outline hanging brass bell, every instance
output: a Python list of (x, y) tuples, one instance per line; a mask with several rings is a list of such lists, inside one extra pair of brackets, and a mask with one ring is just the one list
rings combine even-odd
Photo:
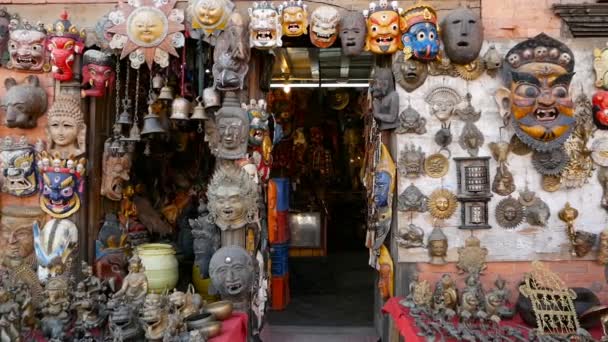
[(131, 117), (129, 113), (125, 110), (120, 114), (118, 119), (116, 122), (116, 123), (124, 125), (131, 125), (132, 123)]
[(120, 153), (121, 145), (122, 144), (118, 141), (120, 140), (113, 140), (110, 145), (110, 150), (113, 155)]
[(141, 140), (140, 131), (137, 125), (138, 124), (133, 124), (129, 132), (129, 136), (121, 139), (121, 141), (134, 142), (136, 142)]
[(215, 109), (220, 107), (221, 105), (221, 97), (219, 92), (213, 87), (208, 87), (210, 88), (205, 88), (203, 91), (203, 99), (204, 107), (207, 109)]
[(196, 101), (197, 103), (193, 110), (193, 114), (191, 117), (192, 120), (205, 120), (209, 119), (204, 108), (202, 103), (200, 97), (197, 97)]
[(152, 82), (152, 88), (155, 89), (160, 89), (165, 85), (165, 81), (164, 78), (161, 74), (157, 74), (153, 77)]
[(143, 117), (144, 123), (143, 128), (140, 135), (146, 135), (154, 133), (165, 133), (165, 131), (161, 124), (159, 116), (153, 112), (151, 107), (148, 107), (148, 113)]
[(163, 86), (160, 92), (158, 99), (165, 100), (173, 100), (173, 95), (172, 88), (168, 86)]
[(189, 120), (189, 114), (191, 105), (189, 101), (183, 97), (179, 97), (173, 100), (172, 109), (170, 119), (175, 120)]

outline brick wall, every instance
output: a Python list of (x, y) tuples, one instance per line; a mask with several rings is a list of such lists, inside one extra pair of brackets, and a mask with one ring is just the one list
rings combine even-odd
[(534, 36), (541, 32), (544, 32), (551, 36), (559, 37), (562, 23), (560, 18), (554, 15), (551, 6), (555, 3), (563, 3), (563, 0), (511, 0), (507, 1), (501, 0), (482, 0), (481, 11), (485, 37), (486, 39), (507, 38), (524, 38)]

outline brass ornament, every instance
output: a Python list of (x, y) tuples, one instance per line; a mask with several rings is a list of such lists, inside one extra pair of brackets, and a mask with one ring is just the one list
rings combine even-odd
[(468, 81), (470, 80), (474, 80), (478, 78), (482, 75), (485, 70), (485, 66), (483, 60), (479, 58), (470, 63), (464, 65), (454, 64), (454, 68), (457, 75), (461, 78)]
[(599, 235), (599, 241), (598, 256), (597, 260), (599, 264), (604, 265), (608, 264), (608, 228), (605, 228)]
[(440, 51), (440, 58), (433, 60), (428, 63), (428, 74), (432, 76), (443, 76), (458, 77), (458, 74), (455, 69), (455, 65), (451, 63), (450, 59), (447, 57), (443, 51)]
[(592, 115), (591, 103), (585, 94), (581, 93), (575, 100), (575, 115), (576, 123), (571, 137), (565, 142), (564, 147), (566, 152), (570, 159), (561, 175), (564, 185), (568, 188), (578, 188), (584, 185), (592, 175), (593, 171), (593, 161), (591, 157), (591, 152), (587, 146), (590, 139), (594, 131), (594, 125)]
[(444, 176), (448, 172), (449, 168), (449, 161), (446, 156), (439, 152), (440, 153), (435, 153), (430, 155), (425, 159), (424, 164), (424, 170), (427, 176), (434, 178), (440, 178)]
[(509, 196), (498, 203), (495, 209), (495, 215), (497, 222), (500, 226), (504, 228), (511, 229), (516, 227), (523, 222), (524, 214), (524, 208), (519, 202), (519, 201)]
[(469, 92), (465, 96), (466, 106), (463, 108), (456, 108), (453, 113), (461, 120), (464, 122), (475, 122), (479, 120), (481, 116), (481, 111), (477, 111), (473, 106), (471, 102), (472, 96)]
[(441, 127), (436, 133), (434, 139), (435, 143), (436, 143), (442, 148), (440, 149), (445, 149), (447, 150), (453, 139), (453, 137), (450, 129), (451, 127), (451, 123), (443, 122), (441, 123)]
[(540, 261), (534, 261), (532, 264), (532, 271), (528, 273), (524, 277), (524, 284), (519, 286), (520, 293), (531, 301), (533, 310), (536, 317), (537, 329), (537, 335), (555, 335), (570, 336), (579, 332), (580, 326), (578, 321), (573, 299), (577, 297), (574, 291), (566, 287), (563, 281), (553, 272)]
[(419, 145), (416, 150), (416, 146), (413, 144), (408, 145), (410, 146), (406, 145), (404, 149), (401, 153), (398, 163), (398, 168), (400, 175), (409, 178), (417, 178), (424, 174), (424, 170), (425, 154)]
[(574, 222), (577, 218), (579, 214), (578, 210), (572, 207), (568, 201), (563, 208), (558, 212), (558, 216), (560, 220), (566, 223), (567, 227), (567, 234), (570, 242), (571, 248), (571, 252), (574, 256), (574, 248), (575, 244), (576, 232), (574, 225)]
[(533, 151), (532, 150), (531, 148), (522, 142), (516, 134), (513, 134), (513, 135), (510, 140), (509, 144), (511, 145), (511, 151), (515, 154), (521, 156), (523, 156), (528, 154)]
[(414, 224), (410, 224), (404, 229), (400, 229), (397, 237), (395, 238), (400, 247), (409, 248), (424, 247), (424, 232), (421, 227)]
[(478, 155), (479, 149), (483, 144), (485, 140), (483, 134), (475, 124), (471, 122), (467, 122), (464, 126), (460, 135), (459, 140), (459, 144), (462, 149), (467, 151), (470, 156), (474, 157)]
[(496, 169), (496, 174), (492, 183), (492, 192), (502, 196), (507, 196), (514, 192), (516, 188), (513, 176), (511, 172), (506, 167), (502, 167), (499, 165)]
[(559, 148), (546, 152), (534, 151), (532, 158), (532, 163), (534, 167), (540, 174), (545, 175), (557, 175), (561, 173), (565, 168), (570, 159), (566, 151), (562, 148)]
[(546, 203), (541, 199), (532, 191), (526, 187), (524, 190), (519, 192), (519, 196), (518, 201), (524, 208), (526, 222), (531, 225), (538, 226), (546, 226), (547, 223), (550, 216), (550, 209)]
[(580, 231), (576, 231), (573, 246), (574, 254), (578, 257), (583, 257), (587, 255), (591, 250), (595, 244), (597, 238), (597, 234), (578, 230)]
[(456, 195), (447, 189), (441, 188), (433, 191), (429, 197), (428, 203), (429, 211), (432, 217), (439, 219), (447, 219), (451, 217), (454, 213), (458, 205)]
[(554, 192), (560, 189), (561, 185), (561, 177), (558, 175), (543, 175), (542, 178), (542, 189), (548, 192)]
[(464, 273), (480, 275), (486, 268), (486, 258), (488, 253), (488, 249), (481, 246), (480, 240), (473, 235), (465, 240), (465, 247), (458, 247), (458, 261), (456, 265), (460, 273)]
[(432, 298), (432, 293), (430, 285), (425, 279), (421, 281), (417, 282), (413, 289), (413, 293), (412, 298), (415, 305), (419, 307), (426, 307), (430, 306)]
[(407, 108), (399, 114), (398, 118), (399, 122), (399, 126), (396, 128), (395, 133), (399, 134), (408, 133), (423, 134), (427, 132), (426, 127), (426, 119), (422, 117), (420, 113), (408, 104)]
[(412, 183), (399, 195), (398, 200), (398, 211), (409, 211), (426, 212), (428, 209), (428, 197), (423, 194), (418, 187), (417, 187)]
[(430, 258), (429, 263), (435, 265), (442, 265), (446, 264), (445, 258), (447, 255), (448, 243), (447, 236), (443, 233), (442, 229), (438, 227), (434, 227), (428, 239), (427, 246)]
[(430, 91), (425, 97), (425, 102), (431, 106), (431, 114), (437, 117), (441, 121), (448, 121), (454, 110), (455, 106), (459, 104), (462, 100), (461, 95), (453, 88), (446, 86), (437, 86)]
[(458, 290), (454, 281), (449, 274), (443, 274), (441, 278), (436, 282), (435, 289), (433, 293), (433, 309), (436, 310), (447, 309), (456, 310), (458, 303)]

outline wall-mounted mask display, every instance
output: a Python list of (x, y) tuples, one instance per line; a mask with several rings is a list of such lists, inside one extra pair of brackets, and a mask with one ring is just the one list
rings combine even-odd
[(17, 18), (13, 18), (10, 23), (9, 28), (9, 34), (8, 49), (10, 61), (7, 67), (14, 69), (38, 72), (42, 71), (46, 64), (47, 60), (45, 43), (47, 32), (42, 23), (32, 25), (25, 20)]
[(403, 51), (405, 59), (413, 58), (424, 61), (430, 61), (436, 59), (442, 46), (439, 35), (439, 31), (437, 27), (437, 15), (434, 9), (429, 5), (422, 3), (417, 3), (407, 9), (401, 14), (403, 22), (402, 27), (403, 34), (400, 39), (404, 46)]
[(371, 85), (371, 91), (373, 98), (373, 102), (372, 106), (374, 118), (379, 122), (379, 130), (390, 130), (396, 128), (399, 124), (398, 120), (399, 106), (399, 97), (395, 89), (393, 76), (390, 68), (375, 68), (374, 73), (374, 78)]
[(338, 37), (338, 25), (340, 18), (339, 12), (336, 8), (329, 6), (319, 6), (312, 12), (310, 20), (310, 30), (309, 37), (312, 44), (320, 48), (326, 48), (332, 46)]
[(441, 121), (445, 121), (449, 120), (456, 106), (457, 105), (462, 102), (462, 97), (455, 89), (445, 86), (439, 86), (432, 89), (425, 97), (425, 102), (431, 106), (430, 113), (435, 116)]
[(400, 229), (398, 234), (395, 238), (400, 247), (407, 248), (415, 248), (424, 246), (424, 240), (423, 242), (424, 234), (424, 230), (420, 227), (414, 224), (409, 223), (404, 229)]
[(481, 49), (484, 37), (482, 23), (480, 17), (475, 12), (468, 8), (460, 7), (450, 11), (442, 20), (440, 25), (445, 52), (452, 62), (458, 64), (467, 64), (472, 62), (477, 59)]
[(32, 195), (38, 190), (37, 185), (37, 176), (35, 170), (35, 152), (33, 146), (29, 144), (23, 135), (19, 140), (12, 137), (6, 137), (0, 146), (0, 179), (1, 191), (16, 196), (23, 197)]
[(392, 69), (395, 80), (406, 92), (411, 92), (420, 87), (425, 81), (428, 75), (428, 65), (422, 62), (414, 59), (405, 59), (403, 52), (399, 51), (393, 57)]
[(71, 273), (69, 267), (72, 263), (78, 244), (78, 228), (72, 221), (63, 219), (52, 219), (46, 223), (41, 231), (38, 222), (34, 222), (33, 227), (34, 245), (38, 266), (38, 277), (41, 282), (46, 282), (47, 279), (61, 275)]
[(604, 130), (608, 130), (608, 91), (603, 91), (603, 90), (595, 93), (592, 98), (592, 106), (593, 120), (597, 128)]
[(446, 189), (443, 188), (433, 191), (429, 197), (428, 204), (429, 210), (432, 217), (436, 219), (448, 219), (452, 216), (456, 209), (457, 205), (457, 199), (455, 195), (450, 191)]
[(569, 157), (563, 148), (558, 148), (547, 152), (543, 152), (535, 151), (532, 157), (532, 163), (534, 167), (540, 174), (545, 175), (549, 175), (553, 176), (561, 173), (569, 162)]
[(409, 133), (422, 134), (426, 133), (426, 119), (422, 117), (420, 113), (408, 104), (407, 108), (399, 114), (399, 125), (395, 131), (397, 134)]
[(249, 24), (249, 45), (251, 48), (264, 49), (270, 49), (276, 47), (280, 47), (282, 44), (281, 36), (282, 32), (280, 16), (280, 11), (270, 2), (263, 1), (260, 3), (253, 2), (253, 8), (248, 9), (250, 19)]
[(447, 255), (448, 243), (447, 236), (443, 232), (441, 228), (435, 227), (430, 235), (427, 243), (427, 247), (429, 251), (430, 259), (429, 263), (435, 265), (442, 265), (447, 263), (445, 259)]
[(240, 311), (246, 311), (249, 306), (248, 302), (254, 278), (254, 274), (253, 259), (245, 249), (237, 246), (228, 246), (221, 248), (215, 252), (210, 261), (210, 276), (213, 287), (220, 295), (223, 300), (228, 300), (232, 302), (235, 310)]
[(594, 67), (596, 79), (595, 84), (596, 87), (601, 88), (608, 90), (608, 47), (603, 49), (595, 48), (593, 53), (594, 57), (593, 67)]
[(73, 76), (73, 72), (72, 67), (74, 63), (76, 56), (82, 54), (84, 50), (84, 41), (86, 34), (84, 30), (78, 31), (77, 27), (70, 22), (67, 11), (64, 11), (60, 16), (59, 20), (54, 23), (52, 27), (48, 29), (47, 48), (51, 55), (52, 69), (53, 76), (56, 80), (64, 82), (72, 80)]
[(280, 7), (280, 11), (282, 16), (282, 34), (288, 37), (296, 37), (307, 34), (308, 20), (307, 5), (303, 4), (302, 0), (289, 0), (288, 2), (284, 2)]
[(417, 187), (412, 183), (398, 196), (398, 211), (405, 211), (426, 212), (428, 209), (428, 197), (424, 195), (418, 187)]
[(144, 62), (151, 71), (154, 62), (162, 68), (169, 66), (169, 54), (179, 58), (176, 48), (184, 47), (185, 37), (182, 32), (185, 28), (183, 24), (185, 17), (183, 9), (173, 8), (177, 0), (167, 0), (160, 6), (156, 6), (151, 2), (121, 2), (118, 8), (109, 14), (109, 18), (114, 26), (109, 27), (106, 32), (113, 35), (109, 44), (112, 49), (121, 49), (120, 59), (129, 57), (131, 68), (138, 69)]
[(217, 41), (213, 56), (214, 63), (212, 68), (215, 88), (222, 91), (243, 89), (244, 79), (248, 71), (248, 66), (251, 52), (248, 46), (247, 31), (242, 16), (237, 13), (232, 13), (227, 29), (220, 36)]
[(84, 158), (79, 160), (63, 159), (51, 156), (45, 150), (38, 155), (37, 167), (42, 181), (42, 191), (39, 202), (42, 210), (48, 214), (55, 218), (65, 218), (75, 213), (80, 207), (81, 202), (80, 197), (84, 189), (84, 179), (86, 168), (86, 161)]
[(461, 132), (459, 139), (459, 144), (462, 149), (467, 151), (469, 155), (473, 157), (478, 155), (479, 149), (483, 144), (485, 140), (483, 134), (475, 124), (468, 121), (464, 126)]
[[(346, 56), (357, 56), (361, 54), (364, 48), (365, 42), (365, 38), (367, 34), (367, 29), (365, 17), (360, 12), (350, 11), (343, 14), (339, 24), (339, 32), (341, 43), (342, 54)], [(283, 25), (285, 26), (285, 21)]]
[(227, 25), (229, 18), (234, 8), (234, 4), (229, 0), (190, 0), (187, 10), (187, 19), (190, 23), (191, 27), (190, 33), (193, 38), (201, 37), (205, 41), (214, 45), (217, 38)]
[(398, 161), (398, 169), (400, 174), (405, 177), (412, 178), (417, 178), (424, 174), (424, 166), (425, 154), (419, 145), (417, 149), (413, 144), (409, 144), (402, 150), (401, 155)]
[(1, 215), (0, 220), (0, 238), (2, 239), (3, 253), (2, 265), (9, 268), (21, 265), (24, 261), (26, 265), (31, 265), (35, 262), (34, 257), (33, 235), (32, 226), (34, 222), (41, 222), (44, 218), (44, 213), (37, 207), (14, 206), (6, 205), (0, 211)]
[(508, 88), (500, 88), (497, 92), (495, 97), (502, 114), (506, 113), (517, 135), (526, 144), (537, 151), (547, 151), (555, 149), (562, 145), (570, 135), (575, 121), (573, 117), (574, 107), (569, 88), (574, 72), (574, 56), (571, 50), (564, 44), (542, 33), (535, 37), (524, 41), (513, 47), (506, 55), (507, 78), (505, 80)]
[(113, 58), (111, 54), (96, 50), (88, 50), (83, 54), (82, 81), (82, 86), (88, 88), (81, 91), (82, 97), (101, 97), (105, 96), (106, 92), (114, 87), (114, 83), (116, 77), (114, 69), (115, 66)]
[(247, 152), (247, 145), (249, 134), (249, 119), (247, 113), (239, 104), (235, 93), (229, 91), (226, 95), (222, 106), (215, 116), (215, 124), (219, 140), (217, 147), (216, 155), (218, 158), (235, 160), (244, 158)]
[(392, 54), (398, 51), (401, 47), (401, 29), (403, 22), (399, 14), (401, 10), (398, 6), (397, 1), (392, 1), (389, 5), (388, 1), (379, 1), (378, 4), (371, 2), (368, 10), (362, 11), (366, 19), (367, 31), (365, 46), (364, 50), (369, 51), (375, 54)]
[(46, 131), (48, 146), (48, 152), (53, 156), (58, 154), (60, 159), (74, 158), (83, 154), (86, 152), (86, 133), (87, 129), (81, 109), (80, 104), (80, 99), (77, 97), (59, 94), (56, 98), (47, 115), (48, 119)]
[(131, 168), (132, 158), (131, 154), (129, 153), (120, 154), (112, 152), (110, 144), (106, 141), (102, 158), (102, 176), (100, 194), (113, 201), (119, 201), (122, 199), (123, 189), (123, 183), (130, 180), (129, 172)]
[(519, 202), (519, 201), (509, 196), (498, 203), (495, 209), (495, 216), (497, 222), (501, 227), (510, 229), (516, 227), (523, 222), (524, 214), (524, 208)]
[(12, 128), (18, 127), (21, 128), (31, 128), (36, 127), (38, 118), (44, 114), (47, 109), (47, 95), (45, 90), (40, 84), (38, 77), (34, 75), (26, 76), (24, 83), (18, 84), (14, 78), (9, 77), (4, 80), (6, 92), (2, 100), (2, 105), (6, 107), (5, 123), (7, 127)]
[(465, 241), (465, 245), (458, 248), (458, 261), (456, 266), (460, 272), (477, 275), (479, 275), (487, 268), (486, 259), (488, 252), (487, 248), (481, 246), (480, 240), (474, 236), (470, 236)]

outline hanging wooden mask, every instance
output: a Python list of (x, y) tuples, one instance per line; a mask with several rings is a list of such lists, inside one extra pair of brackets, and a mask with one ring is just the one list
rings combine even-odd
[(260, 3), (253, 2), (253, 8), (248, 9), (250, 18), (249, 27), (249, 46), (253, 48), (262, 49), (270, 49), (276, 47), (280, 47), (282, 44), (281, 36), (282, 32), (279, 9), (275, 8), (274, 5), (269, 2), (264, 1)]
[(367, 31), (365, 17), (359, 12), (350, 11), (344, 14), (340, 20), (339, 27), (339, 33), (341, 41), (342, 54), (346, 56), (356, 56), (360, 55), (364, 48)]
[(404, 54), (400, 51), (394, 55), (392, 66), (393, 74), (397, 83), (407, 92), (411, 92), (420, 87), (425, 81), (428, 75), (428, 65), (415, 59), (404, 59)]
[(45, 113), (47, 109), (47, 95), (45, 90), (40, 84), (38, 77), (34, 75), (27, 76), (23, 84), (17, 84), (16, 80), (11, 77), (6, 78), (4, 81), (6, 92), (2, 102), (6, 112), (5, 119), (6, 126), (10, 128), (32, 128), (37, 126), (37, 119)]
[(42, 192), (40, 196), (40, 206), (43, 211), (55, 218), (65, 218), (70, 216), (79, 210), (81, 203), (80, 196), (83, 195), (86, 160), (83, 158), (79, 160), (73, 159), (65, 159), (49, 154), (43, 150), (38, 157), (38, 171), (42, 180)]
[(308, 20), (307, 5), (303, 4), (302, 0), (290, 0), (285, 2), (280, 6), (280, 10), (282, 17), (282, 34), (288, 37), (296, 37), (307, 34)]
[(404, 11), (402, 15), (402, 27), (403, 35), (400, 37), (403, 44), (403, 51), (405, 59), (413, 58), (424, 61), (431, 61), (436, 59), (441, 48), (441, 43), (437, 26), (437, 15), (433, 7), (423, 3), (417, 3)]
[(101, 97), (105, 96), (107, 90), (113, 88), (116, 76), (114, 69), (114, 65), (112, 55), (98, 50), (88, 50), (84, 53), (82, 74), (83, 78), (82, 83), (82, 87), (90, 87), (81, 91), (81, 95), (84, 97)]
[(72, 67), (76, 57), (84, 52), (84, 40), (86, 35), (84, 30), (78, 31), (77, 27), (70, 22), (67, 10), (60, 15), (60, 19), (55, 22), (52, 27), (48, 30), (47, 47), (51, 55), (53, 77), (57, 80), (64, 82), (72, 80), (73, 76), (73, 72)]
[(442, 39), (446, 55), (448, 56), (452, 63), (459, 64), (467, 64), (473, 62), (479, 56), (483, 41), (483, 28), (480, 17), (469, 8), (460, 7), (450, 11), (441, 22)]
[(8, 68), (38, 72), (42, 71), (45, 66), (47, 57), (45, 43), (47, 32), (42, 23), (32, 25), (26, 20), (17, 18), (13, 18), (10, 23), (9, 28), (9, 36), (8, 49), (10, 61), (7, 66)]
[(225, 28), (228, 22), (230, 16), (235, 6), (230, 0), (190, 0), (187, 10), (187, 20), (190, 24), (190, 33), (193, 38), (201, 38), (212, 45), (215, 45), (215, 41), (219, 35)]
[(495, 98), (501, 111), (511, 123), (517, 135), (525, 144), (538, 151), (549, 151), (559, 147), (569, 138), (574, 126), (574, 106), (569, 89), (574, 72), (574, 56), (571, 50), (563, 43), (541, 33), (535, 37), (522, 42), (513, 47), (506, 55), (506, 84), (509, 88), (500, 88), (497, 92)]
[(403, 25), (403, 20), (399, 15), (400, 9), (396, 1), (392, 1), (390, 4), (386, 1), (379, 1), (378, 4), (371, 2), (368, 10), (363, 10), (363, 15), (366, 17), (367, 31), (366, 41), (364, 50), (369, 51), (375, 54), (392, 54), (396, 52), (402, 47), (400, 39), (401, 37), (401, 28)]
[(246, 110), (242, 108), (239, 104), (235, 94), (231, 92), (226, 95), (222, 106), (215, 115), (215, 123), (217, 128), (219, 139), (218, 147), (216, 155), (218, 158), (234, 160), (244, 158), (247, 153), (247, 145), (249, 134), (249, 119)]
[(596, 87), (601, 88), (608, 90), (608, 47), (603, 49), (595, 48), (594, 51), (594, 60), (593, 65), (596, 77), (595, 84)]
[(122, 50), (120, 58), (129, 57), (132, 67), (138, 69), (145, 62), (150, 70), (154, 61), (163, 68), (169, 65), (169, 54), (178, 57), (176, 49), (184, 46), (185, 38), (182, 32), (184, 28), (184, 15), (183, 10), (174, 7), (177, 0), (169, 0), (162, 2), (157, 2), (153, 0), (143, 0), (137, 4), (122, 2), (118, 9), (110, 13), (109, 17), (114, 25), (106, 30), (114, 34), (110, 43), (110, 48)]
[(6, 136), (0, 147), (0, 173), (1, 191), (16, 196), (23, 197), (33, 195), (37, 190), (37, 176), (35, 170), (35, 161), (34, 163), (35, 154), (33, 146), (29, 144), (23, 135), (19, 140)]
[(340, 18), (338, 10), (336, 8), (329, 6), (319, 6), (311, 13), (310, 28), (310, 32), (309, 34), (312, 44), (320, 48), (326, 48), (332, 46), (338, 37), (338, 25)]

